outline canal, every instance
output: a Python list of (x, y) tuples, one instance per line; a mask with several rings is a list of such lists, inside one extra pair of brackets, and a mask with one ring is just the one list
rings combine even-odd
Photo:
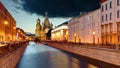
[(21, 59), (17, 65), (16, 68), (120, 68), (120, 67), (119, 67), (109, 64), (99, 61), (84, 57), (80, 56), (65, 52), (49, 46), (42, 44), (37, 44), (33, 42), (30, 42), (25, 51)]

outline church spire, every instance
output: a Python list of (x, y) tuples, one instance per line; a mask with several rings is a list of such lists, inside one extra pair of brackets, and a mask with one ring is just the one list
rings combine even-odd
[(46, 18), (48, 16), (48, 12), (45, 12)]
[(44, 20), (44, 24), (43, 22), (44, 25), (44, 28), (50, 28), (50, 23), (48, 18), (48, 14), (49, 13), (45, 12), (45, 16), (46, 16)]

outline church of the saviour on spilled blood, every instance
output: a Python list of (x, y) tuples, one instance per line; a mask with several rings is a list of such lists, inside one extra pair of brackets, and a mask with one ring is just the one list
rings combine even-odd
[(53, 27), (53, 24), (49, 22), (48, 16), (47, 15), (47, 11), (45, 14), (46, 16), (43, 23), (41, 25), (41, 22), (39, 18), (37, 19), (36, 23), (35, 36), (37, 38), (40, 40), (49, 40), (51, 37), (51, 31)]

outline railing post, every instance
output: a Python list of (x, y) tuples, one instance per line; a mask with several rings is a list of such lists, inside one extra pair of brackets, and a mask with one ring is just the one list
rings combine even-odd
[(11, 44), (8, 44), (8, 50), (11, 51), (12, 51), (12, 49)]
[(116, 44), (116, 49), (119, 50), (120, 50), (120, 45), (118, 44)]

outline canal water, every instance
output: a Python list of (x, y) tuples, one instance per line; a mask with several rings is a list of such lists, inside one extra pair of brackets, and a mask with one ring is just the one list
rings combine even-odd
[(120, 68), (120, 67), (119, 67), (112, 65), (102, 62), (98, 61), (88, 58), (87, 58), (80, 56), (65, 52), (49, 46), (42, 44), (37, 44), (33, 42), (30, 42), (25, 51), (21, 59), (17, 65), (16, 68)]

